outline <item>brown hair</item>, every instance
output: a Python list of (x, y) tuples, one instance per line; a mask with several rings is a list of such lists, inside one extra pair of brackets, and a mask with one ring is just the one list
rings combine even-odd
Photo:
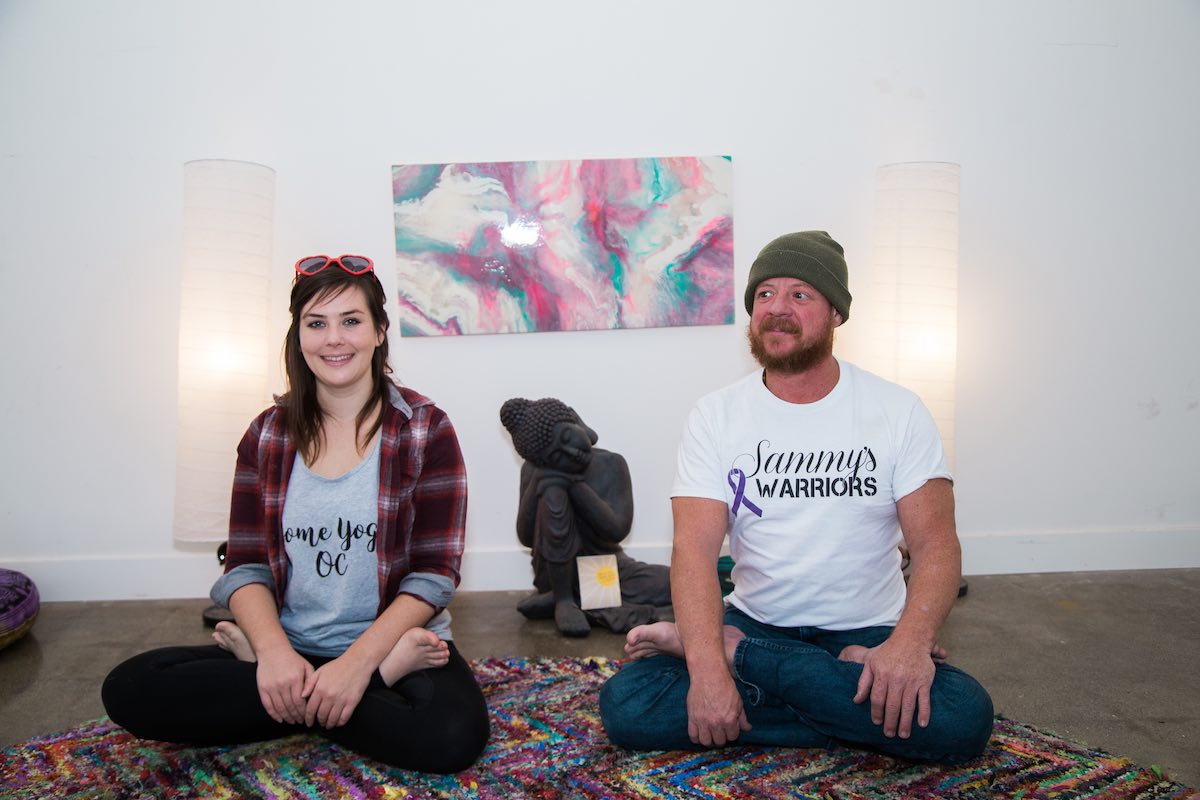
[(390, 381), (387, 376), (391, 371), (388, 361), (388, 341), (386, 333), (390, 325), (386, 310), (386, 297), (380, 281), (372, 271), (355, 277), (333, 264), (314, 275), (298, 275), (293, 284), (290, 302), (291, 321), (282, 352), (289, 391), (279, 400), (284, 409), (288, 433), (307, 464), (312, 464), (320, 454), (323, 413), (318, 403), (315, 377), (306, 362), (300, 346), (301, 313), (312, 301), (321, 302), (356, 286), (361, 289), (375, 330), (384, 334), (380, 345), (375, 350), (371, 362), (372, 391), (356, 418), (356, 433), (358, 442), (369, 441), (382, 425), (382, 413), (378, 414), (369, 429), (364, 433), (361, 426), (377, 407), (382, 408), (388, 402)]

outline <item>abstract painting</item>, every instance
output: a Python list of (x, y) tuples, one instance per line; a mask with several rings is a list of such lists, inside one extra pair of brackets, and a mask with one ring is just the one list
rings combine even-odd
[(403, 336), (425, 336), (733, 324), (732, 161), (728, 156), (397, 165), (392, 168), (399, 325)]

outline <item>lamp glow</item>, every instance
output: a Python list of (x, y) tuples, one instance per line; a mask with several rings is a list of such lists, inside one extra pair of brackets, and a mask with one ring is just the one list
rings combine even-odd
[(955, 430), (955, 380), (957, 349), (957, 306), (958, 234), (960, 167), (956, 163), (916, 162), (884, 165), (877, 172), (873, 293), (879, 330), (867, 346), (872, 368), (887, 378), (916, 392), (928, 407), (940, 431), (948, 460), (953, 465)]
[(179, 541), (220, 541), (227, 537), (230, 495), (238, 443), (249, 421), (263, 409), (268, 398), (268, 293), (273, 238), (274, 170), (256, 163), (222, 160), (199, 160), (184, 164), (184, 220), (179, 345), (177, 456), (174, 534)]

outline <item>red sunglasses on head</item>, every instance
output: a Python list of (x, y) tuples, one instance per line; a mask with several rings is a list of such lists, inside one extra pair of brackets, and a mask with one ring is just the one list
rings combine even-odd
[(349, 274), (357, 276), (373, 271), (373, 261), (366, 256), (354, 255), (344, 255), (334, 258), (324, 255), (315, 255), (298, 260), (295, 265), (296, 274), (304, 276), (311, 276), (319, 273), (331, 265), (336, 265)]

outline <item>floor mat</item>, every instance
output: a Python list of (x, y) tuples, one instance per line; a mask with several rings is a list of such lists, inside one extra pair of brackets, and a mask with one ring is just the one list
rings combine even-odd
[(609, 745), (599, 723), (596, 692), (620, 662), (597, 658), (571, 659), (483, 659), (472, 663), (491, 709), (492, 739), (478, 762), (469, 770), (447, 777), (394, 769), (341, 748), (314, 734), (234, 747), (189, 748), (135, 740), (105, 718), (0, 751), (0, 797), (16, 799), (183, 798), (603, 798), (951, 798), (1110, 798), (1169, 799), (1197, 797), (1195, 792), (1127, 761), (999, 717), (986, 753), (977, 760), (955, 768), (917, 764), (847, 749), (817, 750), (742, 746), (702, 752), (629, 752)]

